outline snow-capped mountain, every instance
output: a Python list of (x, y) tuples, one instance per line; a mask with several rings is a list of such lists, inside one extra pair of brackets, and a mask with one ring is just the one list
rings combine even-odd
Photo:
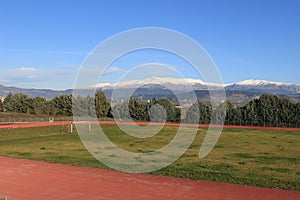
[(179, 91), (185, 91), (191, 88), (194, 90), (199, 90), (216, 89), (225, 88), (225, 90), (234, 91), (243, 91), (262, 92), (278, 94), (295, 94), (300, 93), (300, 85), (283, 83), (281, 82), (275, 82), (263, 80), (247, 80), (231, 84), (224, 84), (208, 83), (201, 80), (194, 79), (188, 78), (189, 79), (175, 78), (165, 78), (154, 77), (143, 80), (136, 80), (124, 81), (116, 83), (101, 83), (94, 85), (90, 86), (90, 88), (101, 88), (104, 90), (118, 88), (147, 88), (149, 89), (154, 88), (169, 89)]
[(267, 85), (272, 84), (280, 86), (281, 85), (289, 85), (289, 84), (281, 82), (275, 82), (263, 80), (259, 80), (249, 79), (251, 80), (246, 80), (239, 82), (238, 82), (234, 84), (241, 85)]
[[(189, 99), (194, 90), (195, 91), (199, 100), (209, 100), (209, 95), (208, 88), (216, 90), (224, 88), (226, 90), (227, 98), (231, 100), (233, 103), (242, 104), (265, 93), (270, 93), (289, 98), (294, 101), (300, 102), (300, 85), (283, 83), (279, 82), (274, 82), (262, 80), (247, 80), (231, 84), (223, 84), (207, 83), (201, 80), (187, 78), (189, 79), (173, 78), (163, 78), (154, 77), (143, 80), (136, 80), (124, 81), (117, 83), (102, 83), (88, 87), (90, 88), (79, 89), (79, 95), (94, 95), (95, 89), (100, 88), (105, 92), (108, 98), (112, 98), (112, 93), (119, 90), (119, 94), (118, 99), (121, 99), (134, 89), (134, 93), (132, 96), (136, 98), (141, 97), (144, 99), (161, 98), (174, 98), (174, 91), (187, 99)], [(72, 94), (73, 89), (59, 91), (55, 90), (27, 89), (12, 87), (7, 87), (0, 85), (0, 97), (5, 97), (9, 92), (16, 93), (21, 92), (31, 97), (42, 96), (48, 98), (52, 98), (64, 94)]]
[(154, 86), (159, 87), (166, 88), (178, 91), (188, 89), (186, 88), (191, 88), (195, 90), (199, 90), (216, 89), (228, 86), (228, 84), (226, 84), (208, 83), (198, 79), (186, 78), (188, 79), (178, 78), (166, 78), (156, 77), (152, 77), (147, 79), (141, 80), (135, 80), (123, 81), (116, 83), (101, 83), (90, 86), (89, 88), (102, 88), (103, 90), (107, 89), (122, 88), (137, 88), (135, 87), (144, 88), (150, 88)]
[(281, 82), (274, 82), (262, 80), (246, 80), (244, 81), (239, 82), (232, 84), (231, 84), (225, 87), (226, 90), (250, 91), (259, 92), (264, 92), (276, 94), (295, 94), (300, 93), (300, 85), (283, 83)]

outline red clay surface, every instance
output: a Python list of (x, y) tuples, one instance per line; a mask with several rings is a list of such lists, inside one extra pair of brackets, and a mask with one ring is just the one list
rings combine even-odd
[(16, 200), (20, 199), (29, 200), (55, 199), (60, 200), (87, 199), (91, 200), (96, 199), (126, 199), (130, 200), (141, 199), (184, 199), (227, 200), (253, 200), (266, 199), (279, 200), (300, 199), (300, 192), (270, 189), (237, 185), (208, 182), (204, 182), (181, 179), (166, 177), (162, 177), (139, 174), (134, 174), (91, 168), (85, 168), (25, 160), (2, 157), (0, 157), (0, 195), (7, 195), (8, 199)]
[[(0, 129), (23, 128), (34, 127), (52, 126), (63, 125), (74, 123), (72, 122), (33, 122), (31, 123), (24, 123), (4, 124), (0, 124)], [(300, 128), (294, 128), (274, 127), (268, 127), (248, 126), (240, 126), (228, 125), (224, 125), (223, 128), (242, 129), (247, 129), (268, 130), (279, 130), (296, 131), (300, 131)], [(109, 121), (106, 121), (102, 122), (91, 122), (94, 124), (132, 124), (143, 125), (147, 125), (150, 123), (148, 122), (119, 122)], [(205, 128), (209, 127), (209, 124), (188, 124), (168, 123), (163, 124), (166, 126), (196, 126), (200, 127)], [(154, 125), (162, 125), (159, 123), (151, 123)], [(220, 125), (211, 125), (216, 127), (220, 127)], [(74, 122), (77, 123), (89, 123), (87, 122)]]

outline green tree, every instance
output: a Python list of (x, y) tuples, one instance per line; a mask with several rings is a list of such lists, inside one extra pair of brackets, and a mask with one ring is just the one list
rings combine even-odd
[(7, 112), (14, 112), (14, 107), (13, 103), (14, 105), (13, 98), (13, 94), (10, 92), (6, 97), (3, 102), (3, 110)]
[(198, 102), (196, 103), (195, 103), (190, 107), (188, 109), (186, 113), (185, 119), (185, 123), (189, 123), (196, 124), (202, 123), (200, 121), (199, 104)]
[(97, 91), (95, 95), (95, 106), (96, 114), (98, 118), (105, 117), (106, 117), (110, 116), (111, 106), (110, 102), (107, 98), (104, 92), (101, 89)]
[(48, 116), (56, 116), (58, 113), (58, 107), (57, 109), (53, 101), (49, 101), (51, 102), (47, 102), (47, 107), (46, 105), (45, 111)]
[(166, 121), (171, 122), (179, 122), (180, 120), (180, 118), (181, 114), (180, 109), (176, 108), (173, 102), (168, 99), (161, 99), (157, 101), (157, 103), (164, 107), (166, 111), (166, 117), (167, 117)]
[(284, 97), (281, 101), (280, 106), (279, 116), (281, 125), (284, 126), (288, 127), (292, 124), (294, 120), (293, 113), (293, 109), (294, 105), (293, 104), (289, 99), (285, 98)]
[(241, 125), (242, 123), (242, 115), (240, 107), (235, 107), (233, 108), (232, 108), (226, 111), (227, 119), (229, 123), (229, 124), (234, 125)]
[(259, 117), (257, 113), (257, 107), (258, 101), (257, 99), (253, 99), (244, 106), (241, 108), (242, 120), (243, 118), (242, 123), (244, 123), (240, 125), (259, 125)]
[(5, 99), (3, 103), (4, 110), (8, 112), (15, 112), (22, 113), (26, 113), (30, 112), (31, 107), (30, 107), (32, 104), (32, 99), (30, 98), (26, 95), (21, 93), (17, 93), (13, 95), (12, 93), (9, 93)]
[(57, 113), (54, 114), (56, 114), (66, 116), (72, 116), (72, 95), (70, 94), (67, 95), (62, 95), (54, 98), (51, 102), (53, 106), (52, 108), (51, 106), (51, 113), (53, 114), (55, 111), (56, 108)]
[(298, 104), (295, 104), (295, 115), (294, 116), (296, 127), (300, 127), (300, 103), (296, 103)]
[(84, 96), (79, 96), (77, 97), (73, 97), (73, 111), (74, 116), (90, 116), (95, 117), (95, 100), (93, 97), (89, 96), (83, 97)]
[(3, 110), (3, 102), (1, 98), (0, 99), (0, 112), (4, 111)]
[(165, 122), (167, 119), (167, 113), (165, 109), (162, 105), (158, 104), (155, 104), (151, 106), (149, 112), (149, 120), (152, 122)]
[(206, 104), (202, 102), (198, 101), (198, 102), (193, 104), (187, 111), (185, 121), (186, 123), (190, 123), (197, 124), (197, 123), (202, 124), (206, 124), (210, 123), (211, 119), (212, 109), (211, 110), (211, 105)]
[(233, 125), (240, 124), (242, 119), (241, 112), (240, 108), (238, 106), (234, 106), (230, 101), (231, 100), (227, 100), (225, 101), (226, 107), (226, 118), (225, 123), (228, 124)]
[(212, 115), (211, 113), (212, 118), (211, 123), (216, 124), (221, 124), (225, 123), (226, 117), (226, 107), (228, 106), (226, 102), (226, 101), (222, 103), (221, 103), (218, 105), (212, 106)]
[(32, 105), (33, 114), (37, 115), (46, 114), (47, 114), (45, 109), (47, 105), (47, 100), (43, 97), (37, 96), (39, 97), (34, 97), (36, 98), (32, 99), (32, 103), (31, 107)]
[(129, 113), (129, 106), (127, 102), (123, 102), (125, 103), (120, 103), (115, 105), (112, 110), (112, 114), (114, 118), (118, 121), (128, 121), (131, 117)]
[(32, 99), (26, 95), (21, 93), (17, 93), (14, 95), (15, 101), (15, 112), (24, 113), (30, 113), (30, 111), (32, 103)]
[(149, 109), (149, 105), (145, 102), (140, 99), (135, 99), (131, 97), (129, 100), (128, 106), (129, 108), (129, 112), (132, 119), (140, 121), (148, 121), (149, 119), (148, 111)]

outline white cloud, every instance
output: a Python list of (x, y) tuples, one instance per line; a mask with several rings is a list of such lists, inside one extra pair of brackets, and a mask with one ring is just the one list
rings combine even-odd
[(52, 88), (52, 85), (57, 84), (57, 88), (60, 84), (62, 88), (72, 87), (72, 82), (76, 74), (76, 70), (68, 68), (50, 69), (41, 68), (25, 67), (21, 67), (19, 68), (8, 68), (7, 70), (3, 70), (0, 75), (0, 84), (3, 84), (7, 86), (26, 87), (30, 87), (37, 88), (41, 87)]
[(22, 68), (18, 68), (15, 70), (19, 71), (32, 72), (37, 70), (35, 68), (25, 67), (20, 67)]
[(4, 79), (0, 79), (0, 83), (10, 83), (12, 81)]
[(112, 67), (108, 68), (105, 72), (104, 75), (107, 75), (117, 73), (122, 71), (122, 69), (118, 67)]

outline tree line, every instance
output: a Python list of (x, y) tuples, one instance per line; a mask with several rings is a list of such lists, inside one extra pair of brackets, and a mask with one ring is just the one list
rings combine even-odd
[(275, 95), (265, 94), (259, 98), (252, 100), (243, 106), (235, 106), (227, 99), (221, 106), (226, 107), (226, 113), (216, 112), (210, 103), (198, 102), (193, 105), (185, 111), (184, 118), (181, 117), (181, 111), (170, 99), (153, 99), (148, 101), (132, 98), (127, 102), (117, 104), (112, 107), (110, 102), (102, 90), (98, 90), (94, 96), (80, 96), (74, 97), (70, 94), (63, 95), (50, 99), (39, 97), (31, 98), (25, 94), (19, 93), (14, 94), (9, 93), (3, 101), (0, 101), (0, 111), (10, 112), (25, 113), (36, 115), (59, 116), (95, 116), (99, 118), (109, 117), (113, 117), (121, 121), (131, 119), (139, 121), (176, 122), (184, 121), (186, 123), (194, 123), (207, 124), (211, 122), (212, 118), (218, 120), (224, 118), (225, 124), (232, 125), (272, 126), (295, 127), (300, 127), (300, 103), (294, 103), (286, 98), (281, 98)]
[(0, 107), (0, 111), (5, 112), (12, 112), (32, 114), (36, 115), (40, 115), (57, 116), (55, 115), (71, 116), (72, 114), (72, 95), (64, 95), (56, 97), (50, 100), (43, 97), (39, 97), (31, 98), (28, 96), (22, 93), (17, 93), (15, 94), (9, 93), (5, 98), (3, 102), (1, 100)]
[[(225, 106), (226, 108), (225, 124), (232, 125), (264, 126), (296, 127), (300, 127), (300, 103), (294, 103), (286, 98), (281, 98), (275, 95), (265, 94), (260, 97), (260, 98), (252, 100), (243, 106), (236, 106), (232, 104), (228, 99), (220, 106)], [(185, 119), (187, 123), (197, 121), (201, 124), (206, 124), (210, 123), (212, 114), (214, 114), (211, 104), (206, 104), (202, 102), (197, 102), (199, 103), (195, 104), (188, 109)], [(195, 118), (195, 110), (199, 108), (200, 114), (196, 120)], [(215, 118), (218, 120), (218, 117)]]

